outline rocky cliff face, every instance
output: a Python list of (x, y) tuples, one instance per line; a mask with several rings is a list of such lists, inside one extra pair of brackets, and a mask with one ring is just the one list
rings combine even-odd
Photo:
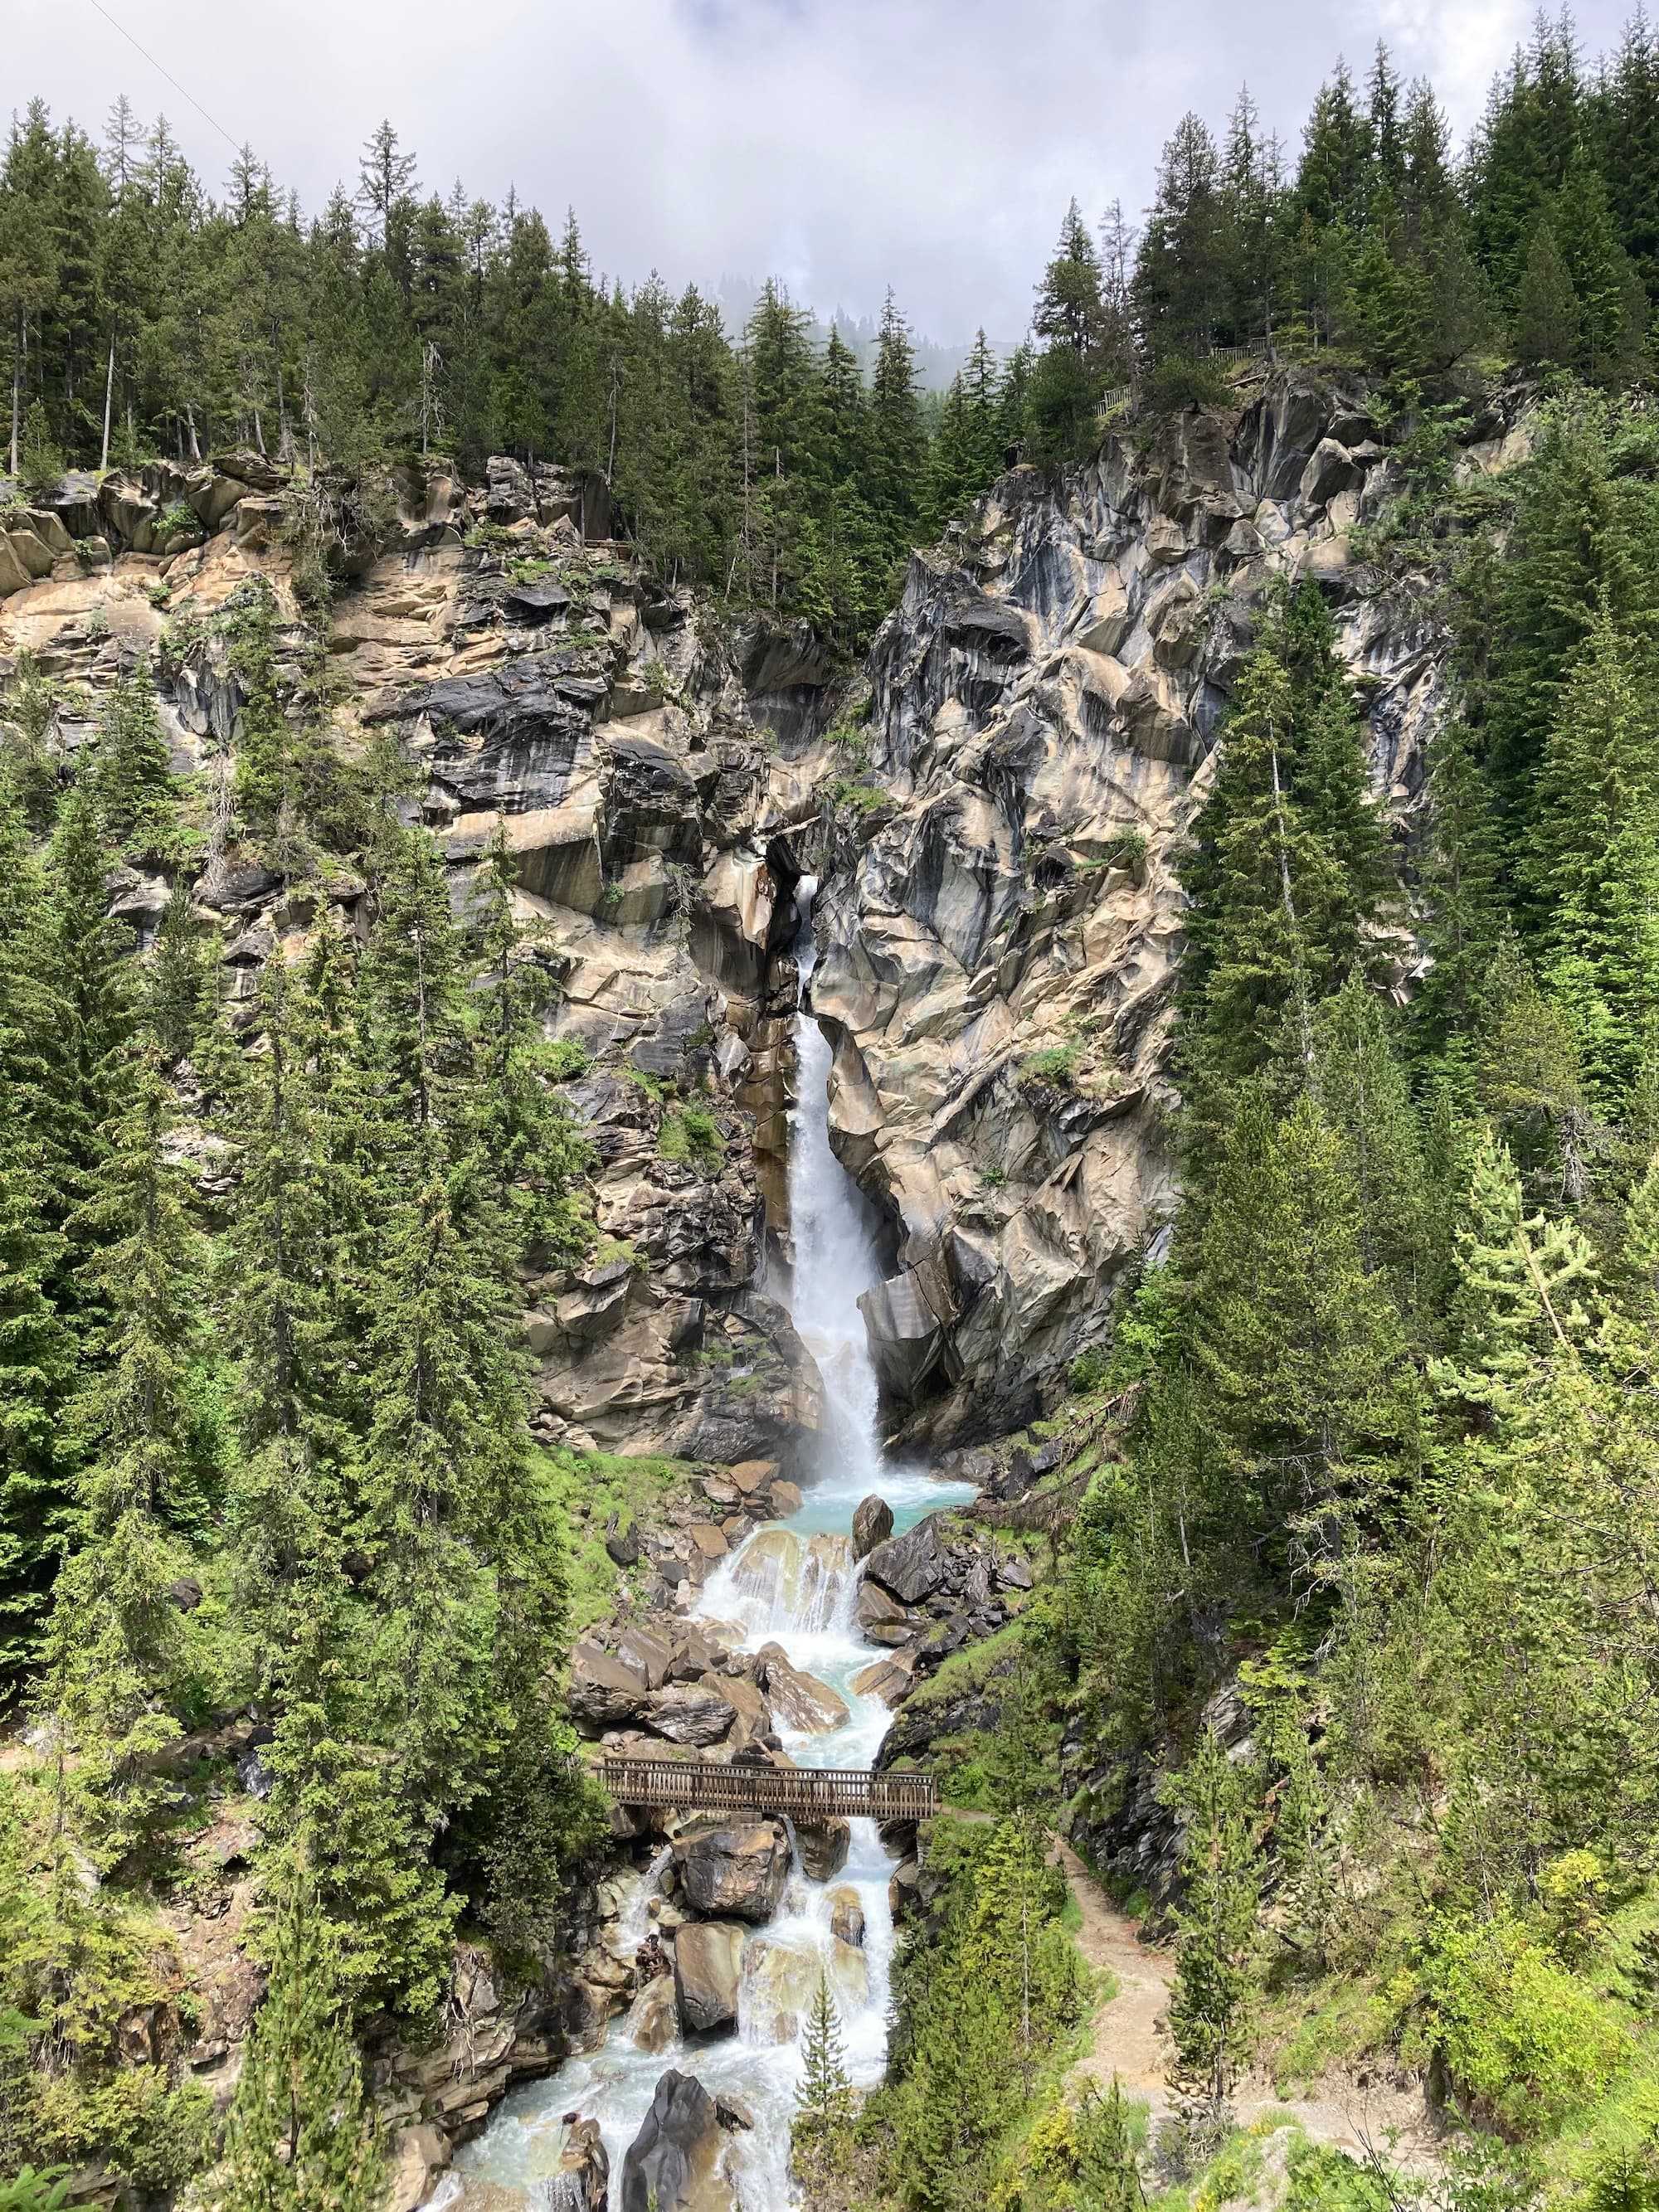
[[(833, 876), (819, 909), (815, 1009), (835, 1038), (831, 1138), (891, 1226), (893, 1266), (867, 1311), (886, 1389), (918, 1434), (942, 1442), (1015, 1427), (1054, 1395), (1068, 1362), (1105, 1332), (1114, 1279), (1156, 1240), (1172, 1208), (1167, 1010), (1182, 926), (1174, 866), (1183, 832), (1204, 795), (1212, 740), (1274, 578), (1314, 579), (1334, 605), (1341, 653), (1365, 707), (1377, 787), (1403, 823), (1421, 783), (1424, 744), (1443, 705), (1447, 642), (1426, 591), (1384, 581), (1358, 558), (1353, 535), (1400, 489), (1401, 474), (1357, 392), (1289, 370), (1243, 385), (1231, 412), (1181, 416), (1152, 436), (1110, 436), (1097, 463), (1056, 483), (1030, 467), (1013, 471), (938, 553), (919, 556), (871, 658), (868, 711), (861, 726), (842, 726), (843, 777), (862, 779), (842, 808)], [(1500, 467), (1521, 444), (1494, 419), (1463, 459), (1468, 470)]]
[[(191, 778), (204, 857), (191, 888), (198, 915), (219, 928), (232, 1010), (252, 1009), (261, 967), (280, 947), (294, 951), (323, 898), (357, 921), (365, 883), (343, 862), (296, 886), (235, 837), (231, 797), (242, 689), (227, 607), (254, 577), (276, 592), (284, 696), (317, 687), (318, 628), (325, 644), (332, 742), (349, 753), (390, 734), (414, 770), (414, 808), (441, 840), (459, 904), (499, 818), (518, 863), (520, 912), (560, 987), (552, 1035), (571, 1046), (568, 1100), (593, 1146), (592, 1204), (599, 1240), (589, 1265), (528, 1286), (543, 1436), (550, 1441), (729, 1462), (787, 1455), (817, 1419), (817, 1378), (767, 1280), (786, 1233), (784, 1167), (796, 848), (817, 836), (812, 782), (786, 758), (822, 717), (824, 671), (811, 641), (716, 627), (706, 609), (652, 586), (609, 527), (602, 485), (551, 468), (492, 461), (485, 484), (469, 489), (438, 471), (404, 472), (368, 500), (312, 501), (259, 456), (235, 453), (195, 468), (68, 480), (46, 504), (0, 514), (0, 678), (27, 653), (59, 687), (55, 741), (71, 753), (93, 738), (101, 696), (121, 670), (149, 655), (177, 772)], [(168, 897), (166, 881), (125, 869), (111, 884), (112, 908), (148, 941)], [(304, 623), (295, 586), (321, 544), (343, 585), (321, 625)]]

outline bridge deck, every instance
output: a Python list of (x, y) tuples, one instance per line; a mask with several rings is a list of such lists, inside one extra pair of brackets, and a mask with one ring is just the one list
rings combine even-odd
[(601, 1779), (617, 1803), (646, 1807), (782, 1814), (809, 1823), (840, 1817), (872, 1817), (880, 1820), (931, 1819), (939, 1812), (937, 1784), (933, 1776), (913, 1773), (878, 1773), (874, 1771), (772, 1767), (675, 1759), (606, 1759), (601, 1766)]

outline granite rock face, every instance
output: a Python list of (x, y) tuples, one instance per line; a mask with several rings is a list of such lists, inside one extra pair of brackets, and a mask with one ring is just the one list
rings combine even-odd
[[(1109, 435), (1097, 462), (1058, 481), (1029, 467), (1010, 472), (937, 552), (919, 555), (871, 656), (860, 775), (882, 803), (842, 819), (817, 914), (813, 1008), (835, 1042), (830, 1126), (834, 1147), (890, 1224), (892, 1263), (864, 1307), (886, 1396), (916, 1437), (946, 1444), (1018, 1427), (1056, 1395), (1068, 1363), (1105, 1331), (1114, 1279), (1158, 1240), (1174, 1202), (1167, 1055), (1170, 984), (1182, 937), (1176, 848), (1209, 784), (1213, 739), (1276, 580), (1314, 580), (1334, 607), (1340, 653), (1363, 696), (1376, 783), (1398, 819), (1407, 820), (1420, 787), (1425, 744), (1443, 708), (1448, 645), (1428, 592), (1383, 583), (1357, 558), (1353, 534), (1399, 489), (1400, 477), (1358, 391), (1290, 368), (1242, 378), (1231, 411), (1179, 416), (1151, 440)], [(1492, 422), (1462, 465), (1492, 471), (1524, 451), (1524, 434)]]

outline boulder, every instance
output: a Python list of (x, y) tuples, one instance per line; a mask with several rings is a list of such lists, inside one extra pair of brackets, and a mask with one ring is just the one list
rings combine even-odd
[(733, 2185), (723, 2171), (724, 2139), (714, 2101), (695, 2077), (671, 2069), (660, 2078), (647, 2118), (623, 2160), (621, 2212), (738, 2212), (738, 2199)]
[(802, 1492), (794, 1483), (780, 1479), (772, 1483), (769, 1492), (769, 1502), (774, 1515), (778, 1517), (786, 1517), (799, 1510), (802, 1503)]
[(806, 1825), (796, 1824), (796, 1839), (803, 1869), (810, 1879), (827, 1883), (845, 1866), (850, 1850), (851, 1831), (848, 1820), (836, 1817), (825, 1822)]
[(736, 2022), (742, 1958), (746, 1930), (740, 1923), (728, 1920), (688, 1923), (675, 1933), (673, 1982), (679, 2017), (687, 2032), (700, 2033), (726, 2027)]
[(767, 1938), (757, 1938), (749, 1945), (744, 1958), (740, 2007), (744, 2040), (761, 2043), (787, 2043), (795, 2040), (817, 1991), (823, 1967), (817, 1947), (802, 1946)]
[(779, 1473), (779, 1464), (776, 1461), (752, 1460), (738, 1463), (729, 1469), (729, 1480), (744, 1497), (750, 1497), (770, 1486)]
[(695, 1911), (712, 1916), (733, 1916), (755, 1924), (770, 1918), (781, 1903), (792, 1864), (787, 1832), (781, 1822), (767, 1821), (720, 1828), (677, 1840), (673, 1849), (686, 1903)]
[(624, 2033), (635, 2047), (652, 2054), (661, 2053), (674, 2039), (678, 2028), (676, 1983), (672, 1976), (661, 1973), (647, 1983), (635, 1999), (624, 2024)]
[(864, 1559), (875, 1547), (891, 1537), (894, 1523), (893, 1510), (879, 1496), (872, 1494), (862, 1500), (855, 1510), (852, 1525), (853, 1547), (855, 1559)]
[(719, 1526), (711, 1522), (698, 1522), (690, 1524), (687, 1533), (691, 1541), (704, 1558), (712, 1561), (724, 1557), (729, 1548), (726, 1538)]
[(450, 2141), (439, 2128), (429, 2123), (398, 2129), (390, 2137), (386, 2193), (383, 2200), (383, 2212), (414, 2212), (426, 2202), (441, 2172), (450, 2165), (451, 2151)]
[(907, 1605), (920, 1603), (937, 1593), (945, 1579), (945, 1562), (939, 1535), (936, 1517), (930, 1515), (902, 1535), (890, 1538), (872, 1549), (866, 1562), (866, 1575)]
[(732, 1726), (734, 1709), (720, 1690), (705, 1686), (701, 1681), (691, 1684), (670, 1684), (652, 1694), (643, 1704), (643, 1720), (651, 1731), (674, 1742), (693, 1747), (708, 1747), (725, 1739)]
[(902, 1919), (921, 1897), (921, 1870), (915, 1858), (910, 1857), (901, 1862), (890, 1879), (889, 1892), (890, 1908), (896, 1921)]
[(915, 1660), (912, 1653), (872, 1662), (853, 1678), (851, 1686), (860, 1696), (872, 1695), (880, 1697), (890, 1710), (902, 1699), (912, 1686)]
[(640, 1539), (631, 1522), (626, 1528), (621, 1527), (618, 1516), (613, 1513), (607, 1522), (604, 1547), (614, 1565), (625, 1568), (636, 1565), (641, 1555)]
[(878, 1628), (908, 1628), (908, 1616), (904, 1607), (878, 1583), (867, 1578), (860, 1582), (854, 1608), (856, 1620), (860, 1629), (867, 1635)]
[(1002, 1588), (1028, 1592), (1033, 1586), (1033, 1573), (1029, 1561), (1021, 1554), (1014, 1553), (1000, 1559), (996, 1567), (996, 1579)]
[(667, 1638), (642, 1624), (635, 1624), (627, 1628), (618, 1641), (617, 1654), (617, 1663), (641, 1677), (647, 1691), (654, 1692), (663, 1686), (672, 1659), (672, 1646)]
[(542, 2203), (549, 2212), (606, 2212), (609, 2202), (610, 2161), (600, 2136), (599, 2123), (592, 2118), (574, 2121), (566, 2134), (556, 2169), (545, 2183)]
[(863, 1948), (866, 1930), (866, 1918), (862, 1904), (856, 1889), (849, 1885), (839, 1885), (829, 1893), (832, 1935), (841, 1942), (856, 1948)]
[(780, 1644), (768, 1643), (757, 1656), (757, 1675), (767, 1692), (775, 1717), (781, 1726), (805, 1733), (822, 1733), (840, 1727), (850, 1717), (849, 1709), (836, 1689), (793, 1666)]
[(578, 1644), (572, 1653), (570, 1681), (565, 1703), (577, 1723), (595, 1730), (625, 1725), (641, 1719), (648, 1698), (645, 1674), (587, 1640)]

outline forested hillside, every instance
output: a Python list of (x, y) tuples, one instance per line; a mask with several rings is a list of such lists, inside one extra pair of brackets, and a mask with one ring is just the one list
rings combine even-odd
[[(707, 1644), (636, 1692), (612, 1663), (635, 1607), (669, 1617), (809, 1457), (821, 1381), (781, 1304), (801, 884), (822, 877), (815, 1010), (836, 1051), (828, 1131), (878, 1212), (882, 1283), (866, 1310), (890, 1419), (994, 1486), (1026, 1548), (963, 1563), (963, 1597), (877, 1598), (901, 1718), (882, 1759), (924, 1762), (994, 1830), (940, 1832), (906, 1881), (890, 2080), (854, 2110), (821, 1988), (796, 2165), (818, 2207), (1097, 2212), (1250, 2201), (1243, 2089), (1384, 2080), (1437, 2130), (1416, 2170), (1312, 2153), (1273, 2185), (1297, 2212), (1659, 2203), (1659, 441), (1650, 348), (1659, 286), (1659, 40), (1639, 16), (1602, 63), (1542, 19), (1459, 150), (1428, 86), (1335, 72), (1290, 158), (1243, 97), (1220, 137), (1189, 116), (1169, 143), (1144, 226), (1069, 212), (1018, 351), (977, 344), (936, 409), (890, 295), (870, 377), (774, 284), (733, 334), (700, 292), (600, 277), (570, 219), (428, 191), (390, 124), (320, 214), (301, 210), (250, 149), (217, 198), (123, 101), (97, 142), (35, 105), (15, 119), (0, 184), (0, 303), (13, 417), (0, 575), (0, 2207), (412, 2208), (512, 2084), (593, 2049), (645, 1984), (604, 1949), (602, 1893), (646, 1837), (587, 1780), (578, 1744), (657, 1712), (722, 1756), (785, 1756), (754, 1676)], [(1168, 2100), (1152, 2138), (1120, 2099), (1079, 2100), (1070, 2067), (1098, 1996), (1067, 1945), (1054, 1828), (1174, 1947)]]

